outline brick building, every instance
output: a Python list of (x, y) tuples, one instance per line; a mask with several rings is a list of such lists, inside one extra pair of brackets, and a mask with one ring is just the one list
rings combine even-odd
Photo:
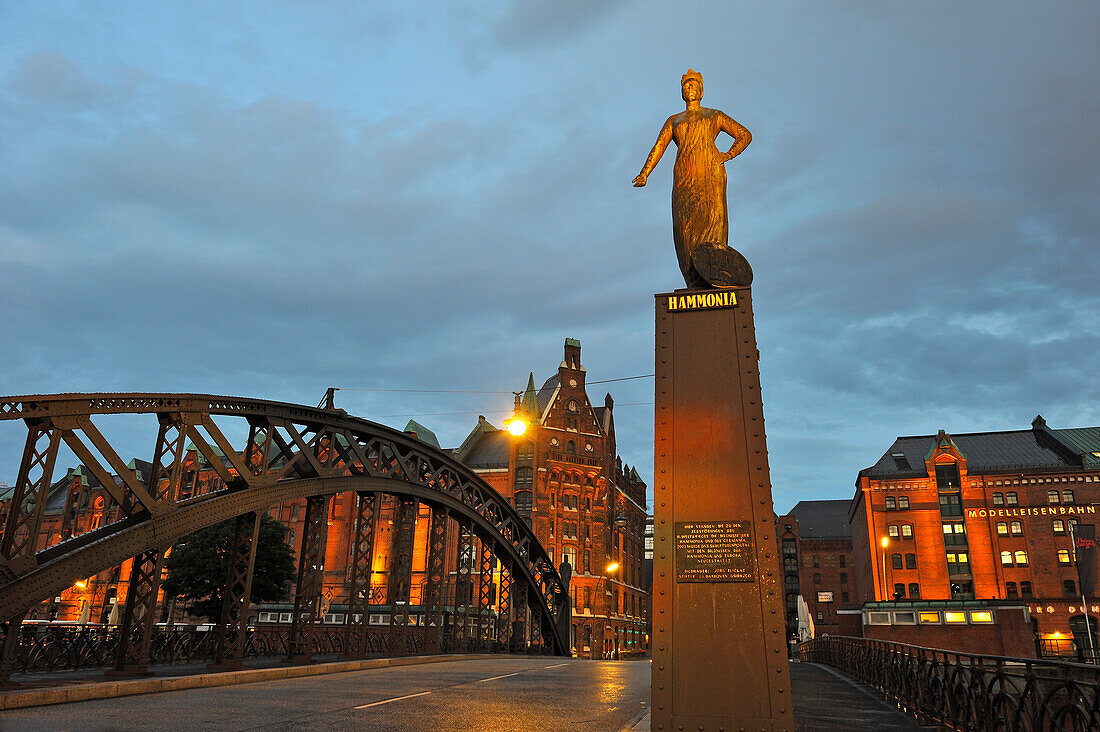
[(1057, 652), (1075, 639), (1078, 646), (1089, 647), (1085, 609), (1095, 630), (1100, 601), (1092, 590), (1083, 602), (1071, 536), (1077, 525), (1095, 525), (1100, 501), (1100, 428), (1052, 429), (1038, 416), (1030, 429), (950, 435), (941, 430), (937, 435), (897, 438), (875, 465), (860, 471), (849, 513), (857, 570), (856, 583), (861, 601), (985, 601), (994, 610), (1001, 600), (1028, 607), (1045, 652)]
[(856, 587), (851, 528), (848, 519), (849, 501), (845, 500), (800, 501), (787, 515), (778, 517), (778, 535), (783, 566), (787, 628), (789, 637), (796, 637), (798, 632), (797, 598), (802, 596), (814, 625), (815, 635), (834, 634), (841, 632), (837, 610), (844, 607), (858, 607), (859, 597)]
[(566, 560), (573, 569), (570, 591), (573, 603), (572, 646), (578, 656), (594, 658), (641, 653), (646, 649), (647, 579), (644, 566), (646, 510), (646, 485), (635, 470), (617, 456), (613, 398), (607, 393), (602, 406), (593, 406), (587, 395), (579, 341), (566, 338), (563, 358), (556, 373), (536, 391), (533, 375), (516, 403), (516, 414), (530, 425), (519, 438), (488, 423), (483, 417), (454, 455), (481, 475), (503, 496), (511, 498), (518, 512), (528, 520), (556, 565)]

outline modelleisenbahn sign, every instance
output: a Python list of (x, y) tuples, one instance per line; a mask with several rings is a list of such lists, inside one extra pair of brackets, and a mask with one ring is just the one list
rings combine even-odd
[(1096, 505), (1051, 505), (1039, 507), (999, 508), (967, 509), (967, 518), (1000, 518), (1050, 516), (1070, 516), (1096, 514)]

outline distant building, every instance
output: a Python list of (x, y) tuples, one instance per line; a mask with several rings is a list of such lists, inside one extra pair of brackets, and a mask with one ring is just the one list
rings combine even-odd
[(849, 500), (815, 500), (799, 502), (787, 515), (778, 517), (778, 535), (783, 568), (787, 630), (790, 637), (798, 636), (798, 595), (802, 596), (814, 625), (816, 635), (841, 633), (837, 610), (844, 607), (858, 607), (851, 529), (848, 519)]
[[(1043, 654), (1070, 654), (1094, 646), (1100, 600), (1094, 587), (1081, 587), (1071, 535), (1080, 525), (1088, 533), (1098, 521), (1097, 506), (1100, 501), (1100, 427), (1052, 429), (1038, 416), (1027, 430), (898, 437), (874, 465), (860, 471), (849, 513), (858, 575), (859, 601), (893, 604), (874, 608), (874, 625), (998, 624), (999, 607), (1027, 607)], [(983, 610), (972, 612), (960, 604), (980, 600)], [(1090, 564), (1081, 568), (1085, 575), (1096, 572), (1094, 552)], [(1094, 633), (1091, 642), (1086, 629), (1086, 611)], [(865, 626), (871, 621), (870, 606), (865, 606)]]

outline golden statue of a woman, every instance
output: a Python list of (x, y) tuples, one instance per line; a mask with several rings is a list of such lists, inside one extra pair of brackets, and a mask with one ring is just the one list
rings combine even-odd
[[(688, 287), (698, 287), (749, 284), (744, 279), (751, 281), (751, 271), (743, 257), (728, 247), (728, 227), (725, 162), (739, 155), (751, 142), (751, 135), (747, 129), (721, 111), (701, 107), (703, 84), (702, 75), (690, 69), (681, 78), (682, 96), (686, 104), (686, 110), (667, 119), (640, 173), (632, 182), (635, 187), (645, 186), (649, 174), (659, 161), (671, 140), (677, 145), (672, 194), (672, 209), (674, 242), (680, 267)], [(735, 140), (727, 152), (720, 152), (714, 144), (719, 132), (725, 132)]]

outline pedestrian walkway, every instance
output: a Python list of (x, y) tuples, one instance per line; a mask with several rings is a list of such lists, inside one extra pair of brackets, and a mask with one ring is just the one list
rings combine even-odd
[[(790, 669), (797, 732), (835, 732), (839, 730), (923, 730), (911, 717), (889, 706), (868, 687), (827, 666), (810, 663), (792, 662)], [(651, 716), (647, 715), (632, 728), (632, 732), (651, 732)]]

